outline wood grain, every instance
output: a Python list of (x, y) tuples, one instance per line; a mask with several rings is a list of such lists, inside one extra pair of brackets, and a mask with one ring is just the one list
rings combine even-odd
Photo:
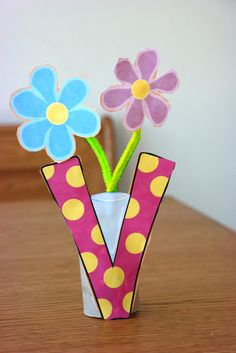
[[(0, 139), (1, 143), (0, 156), (0, 201), (22, 200), (33, 199), (49, 199), (49, 194), (46, 189), (39, 172), (40, 167), (53, 161), (47, 156), (45, 151), (41, 151), (36, 153), (30, 153), (23, 149), (19, 144), (16, 137), (17, 126), (2, 126), (0, 129)], [(84, 167), (84, 171), (90, 192), (95, 193), (105, 191), (105, 186), (102, 177), (101, 170), (95, 155), (84, 139), (76, 137), (77, 148), (76, 153), (81, 157)], [(114, 167), (115, 159), (115, 146), (114, 131), (112, 121), (108, 117), (102, 119), (102, 126), (101, 130), (97, 136), (108, 157), (112, 167)]]
[(236, 337), (235, 333), (236, 323), (236, 238), (234, 233), (171, 199), (166, 199), (159, 210), (158, 227), (154, 226), (151, 243), (140, 276), (140, 311), (129, 320), (105, 321), (85, 317), (82, 313), (82, 306), (80, 286), (78, 256), (70, 234), (56, 206), (53, 201), (37, 201), (2, 203), (0, 207), (1, 216), (0, 279), (1, 286), (0, 293), (1, 306), (0, 313), (0, 353), (73, 353), (77, 352), (86, 353), (132, 353), (236, 353)]

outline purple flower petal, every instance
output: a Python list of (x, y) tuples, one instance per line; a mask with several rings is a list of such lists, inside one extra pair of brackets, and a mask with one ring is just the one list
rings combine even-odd
[(145, 111), (147, 115), (152, 122), (152, 124), (156, 127), (160, 126), (163, 124), (167, 117), (168, 112), (170, 108), (170, 107), (167, 101), (159, 95), (150, 95), (145, 99), (146, 107)]
[(130, 106), (128, 108), (125, 114), (124, 119), (124, 124), (127, 129), (132, 131), (136, 130), (142, 126), (144, 119), (144, 115), (143, 104), (142, 100), (138, 100), (134, 99)]
[(160, 92), (166, 92), (171, 93), (175, 91), (178, 88), (179, 84), (179, 80), (177, 74), (174, 70), (172, 70), (157, 79), (153, 82), (151, 83), (150, 87), (152, 90), (156, 90)]
[(152, 78), (156, 71), (159, 63), (158, 56), (156, 51), (151, 49), (145, 49), (138, 54), (135, 64), (135, 67), (138, 68), (141, 74), (142, 79), (149, 81)]
[(117, 64), (116, 65), (115, 70), (115, 74), (118, 80), (119, 80), (122, 82), (131, 84), (138, 79), (138, 77), (133, 67), (133, 66), (128, 59), (119, 59)]
[(105, 110), (111, 111), (115, 111), (120, 109), (122, 106), (128, 102), (132, 95), (131, 92), (131, 88), (119, 85), (120, 86), (115, 86), (111, 87), (102, 93), (101, 98), (101, 104)]

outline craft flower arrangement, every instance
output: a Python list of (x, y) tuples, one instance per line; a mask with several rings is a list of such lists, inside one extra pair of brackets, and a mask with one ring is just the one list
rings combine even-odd
[[(154, 127), (160, 127), (166, 119), (170, 106), (162, 94), (175, 92), (179, 82), (176, 72), (172, 70), (158, 78), (156, 74), (159, 63), (157, 52), (151, 49), (145, 49), (139, 53), (133, 66), (128, 59), (120, 59), (115, 68), (115, 74), (120, 84), (109, 88), (101, 94), (101, 105), (108, 111), (124, 110), (123, 122), (125, 127), (132, 132), (132, 136), (113, 172), (107, 157), (96, 136), (100, 129), (100, 120), (98, 114), (84, 105), (84, 101), (87, 95), (87, 84), (79, 78), (68, 80), (59, 91), (56, 74), (53, 68), (49, 66), (39, 67), (32, 71), (30, 78), (30, 86), (14, 93), (11, 98), (10, 105), (17, 116), (27, 120), (18, 128), (18, 138), (20, 143), (26, 150), (34, 152), (44, 149), (55, 162), (41, 168), (43, 176), (63, 215), (72, 234), (80, 256), (84, 306), (85, 314), (106, 319), (129, 318), (134, 309), (137, 290), (137, 281), (142, 260), (146, 250), (153, 222), (175, 165), (172, 161), (147, 153), (140, 154), (132, 184), (130, 194), (118, 192), (118, 183), (141, 138), (141, 127), (146, 116)], [(74, 156), (75, 150), (75, 142), (74, 135), (85, 138), (97, 157), (100, 165), (107, 192), (91, 196), (88, 191), (79, 158)]]

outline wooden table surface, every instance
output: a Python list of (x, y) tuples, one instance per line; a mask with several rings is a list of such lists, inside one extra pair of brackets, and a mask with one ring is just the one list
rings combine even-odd
[(77, 251), (65, 224), (54, 202), (50, 199), (45, 201), (14, 202), (0, 204), (1, 219), (0, 272), (0, 323), (0, 353), (26, 353), (30, 352), (45, 353), (95, 353), (128, 353), (132, 352), (159, 353), (209, 353), (236, 353), (236, 237), (234, 233), (177, 202), (171, 199), (166, 199), (161, 206), (158, 216), (158, 229), (154, 226), (151, 243), (141, 272), (139, 284), (140, 292), (140, 312), (128, 320), (106, 321), (85, 317), (82, 312), (82, 305)]

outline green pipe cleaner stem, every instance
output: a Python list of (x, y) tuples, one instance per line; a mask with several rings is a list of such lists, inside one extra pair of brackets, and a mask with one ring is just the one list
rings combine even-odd
[(139, 130), (134, 131), (130, 140), (123, 153), (118, 162), (114, 171), (112, 175), (112, 177), (108, 184), (107, 188), (107, 192), (114, 192), (118, 190), (118, 184), (135, 150), (140, 140), (141, 136), (141, 129), (137, 129)]
[(101, 145), (96, 137), (89, 137), (91, 138), (86, 138), (86, 140), (94, 152), (97, 158), (101, 168), (102, 172), (103, 179), (106, 187), (106, 191), (107, 191), (112, 175), (112, 173), (110, 165), (107, 157)]

